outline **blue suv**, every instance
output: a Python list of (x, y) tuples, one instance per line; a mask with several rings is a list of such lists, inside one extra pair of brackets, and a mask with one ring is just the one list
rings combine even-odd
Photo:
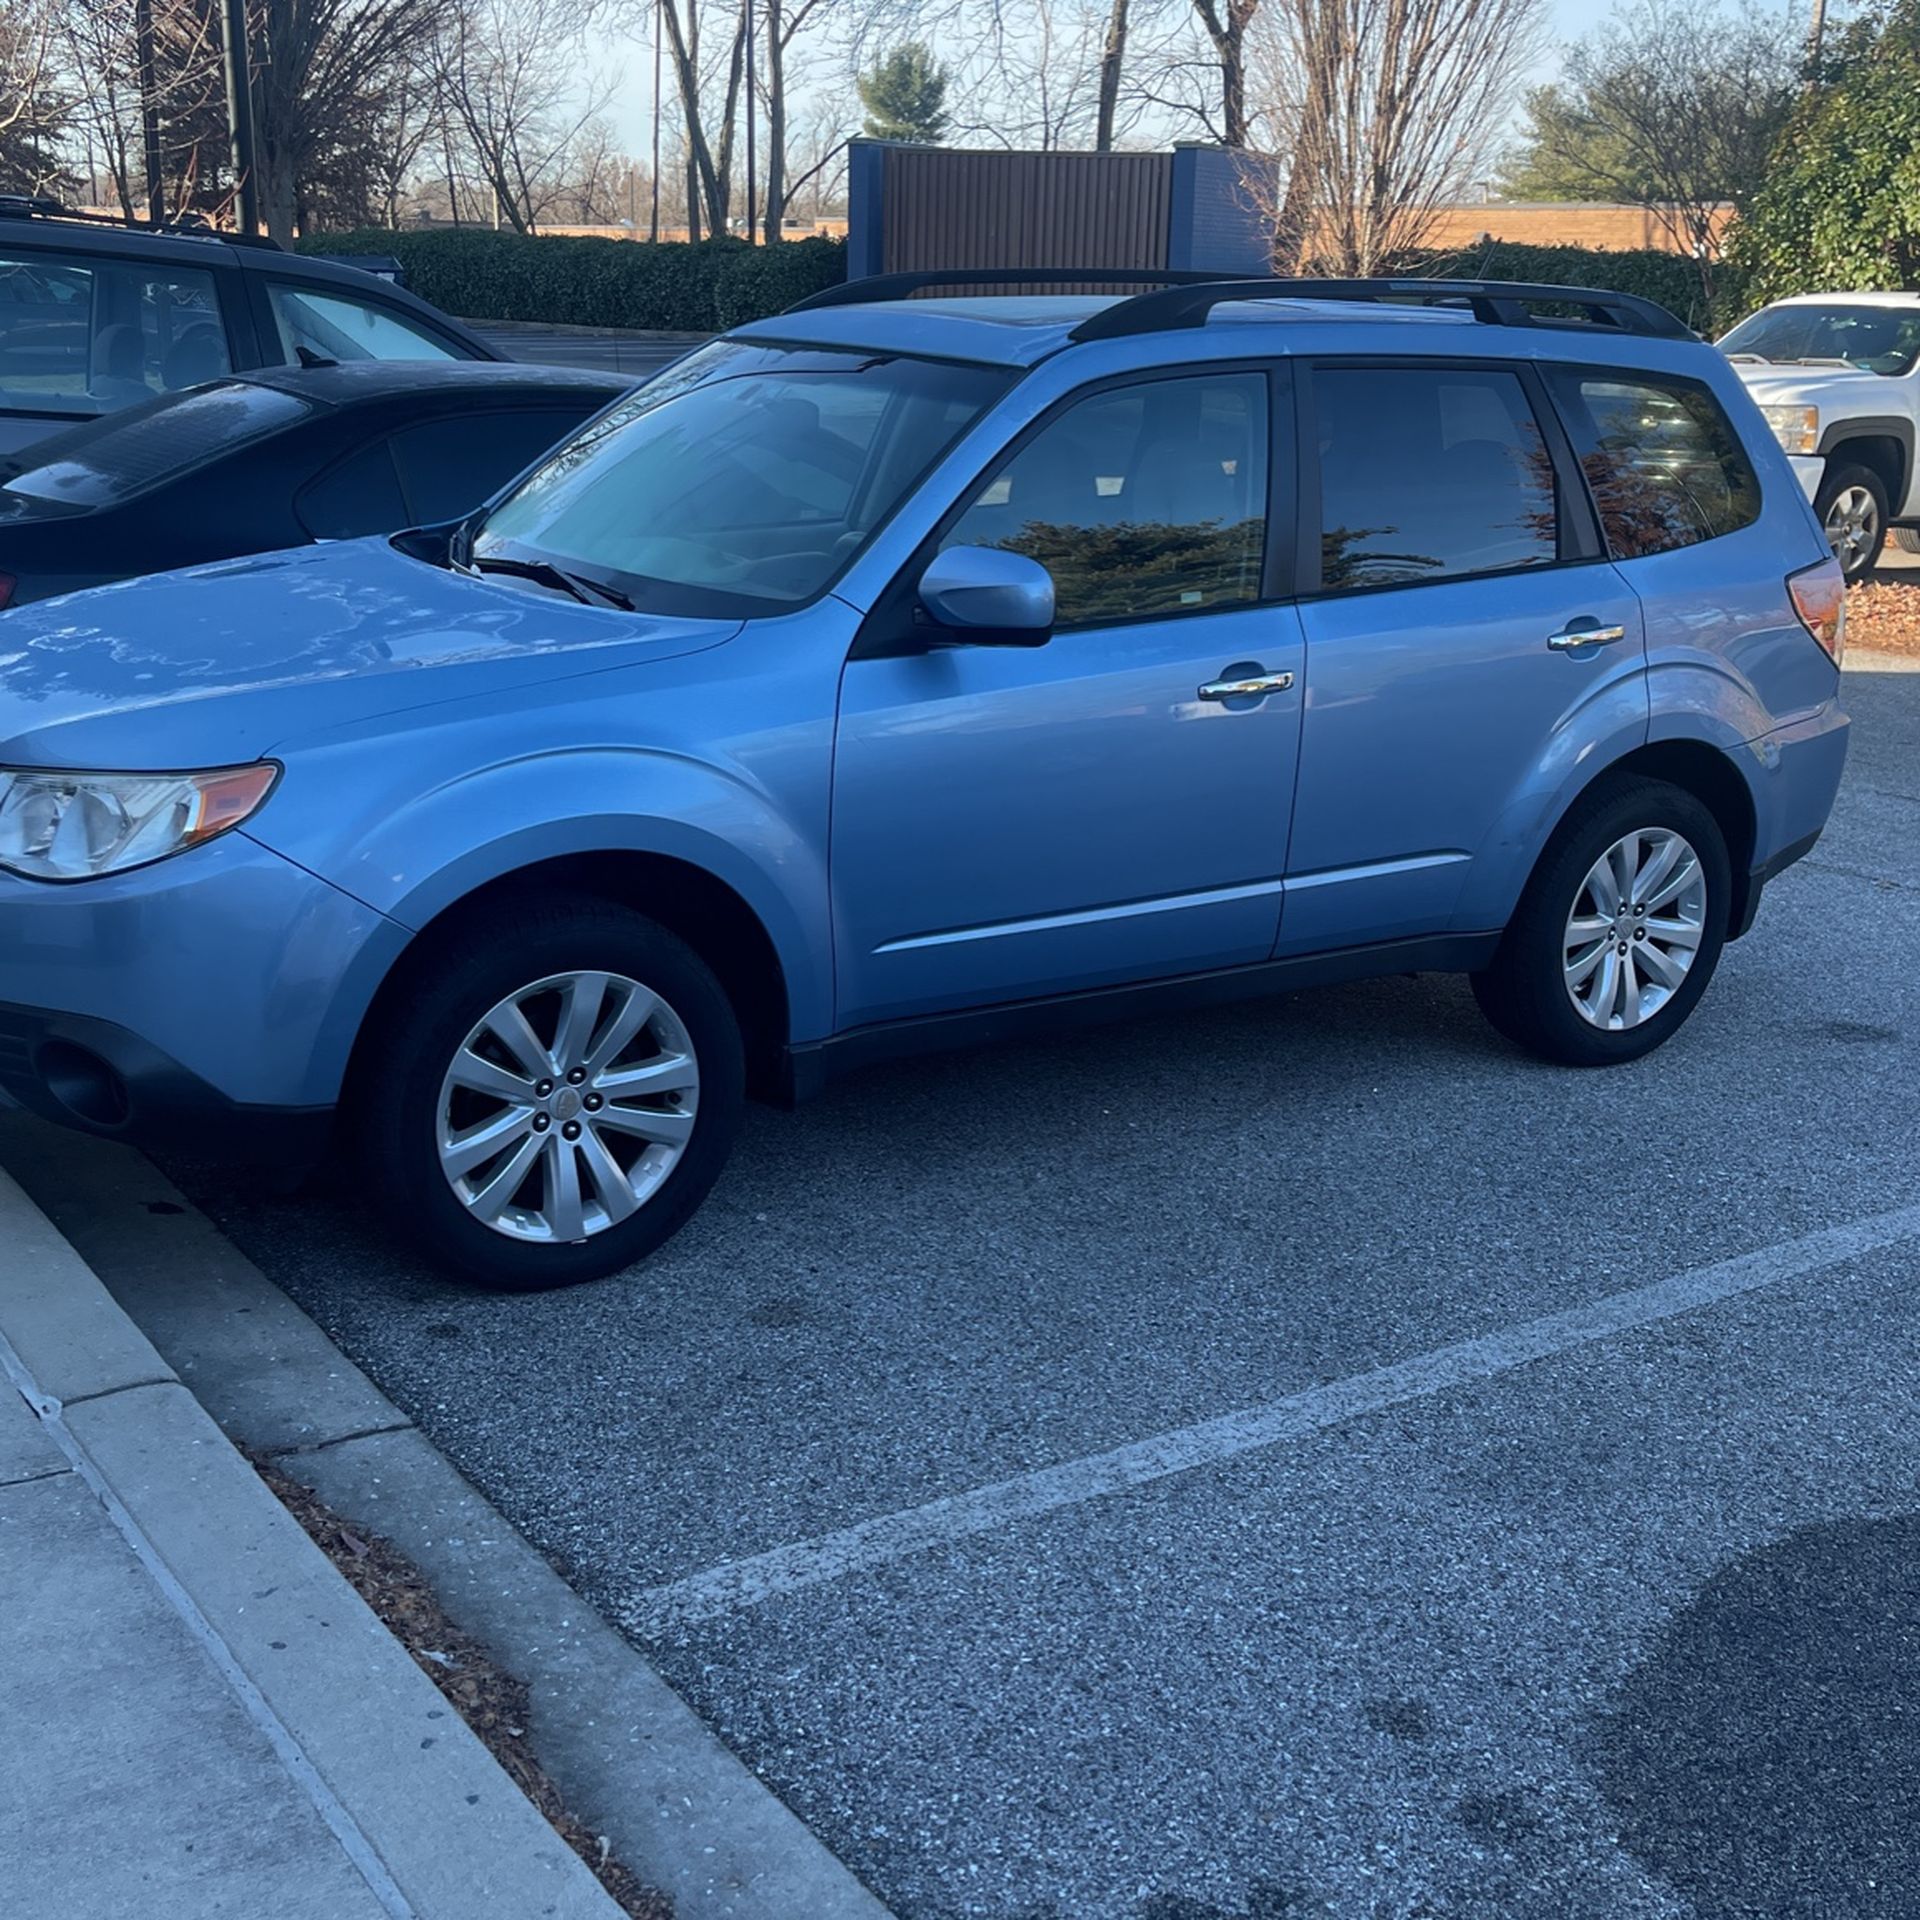
[(1845, 759), (1840, 575), (1785, 457), (1726, 362), (1659, 307), (1615, 293), (1463, 282), (1156, 281), (1135, 295), (926, 294), (953, 274), (863, 282), (718, 339), (619, 401), (464, 523), (203, 567), (0, 614), (0, 1085), (37, 1112), (98, 1132), (295, 1164), (339, 1126), (393, 1216), (454, 1270), (494, 1287), (543, 1287), (619, 1269), (656, 1248), (697, 1207), (725, 1161), (747, 1090), (791, 1102), (848, 1067), (900, 1052), (1392, 971), (1463, 970), (1495, 1028), (1551, 1062), (1629, 1062), (1679, 1029), (1773, 876), (1814, 844)]

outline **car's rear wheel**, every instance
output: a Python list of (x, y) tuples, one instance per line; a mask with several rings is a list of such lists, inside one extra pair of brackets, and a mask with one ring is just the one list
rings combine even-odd
[(1643, 1056), (1672, 1036), (1706, 991), (1724, 943), (1731, 902), (1731, 870), (1723, 836), (1712, 813), (1694, 795), (1667, 783), (1636, 778), (1609, 782), (1580, 801), (1544, 851), (1490, 967), (1472, 979), (1478, 1003), (1497, 1030), (1542, 1058), (1579, 1067), (1618, 1064)]
[(358, 1141), (368, 1178), (393, 1220), (452, 1272), (490, 1288), (531, 1291), (596, 1278), (644, 1259), (684, 1223), (718, 1177), (737, 1127), (743, 1084), (742, 1036), (726, 995), (701, 958), (667, 929), (612, 902), (555, 895), (524, 901), (437, 943), (416, 963), (359, 1051), (354, 1092)]
[(1885, 486), (1874, 472), (1858, 465), (1836, 465), (1829, 469), (1817, 493), (1814, 508), (1849, 585), (1865, 577), (1878, 560), (1885, 538), (1888, 510)]

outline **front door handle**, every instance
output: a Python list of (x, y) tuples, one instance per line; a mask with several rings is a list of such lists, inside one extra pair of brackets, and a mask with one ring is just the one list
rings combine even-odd
[(1607, 645), (1619, 642), (1626, 637), (1626, 628), (1620, 625), (1602, 626), (1596, 623), (1591, 624), (1571, 623), (1567, 629), (1549, 635), (1545, 644), (1550, 650), (1567, 651), (1582, 647)]
[(1292, 672), (1262, 673), (1255, 671), (1247, 677), (1215, 680), (1201, 685), (1197, 691), (1199, 699), (1220, 701), (1249, 697), (1256, 698), (1290, 689), (1295, 681)]

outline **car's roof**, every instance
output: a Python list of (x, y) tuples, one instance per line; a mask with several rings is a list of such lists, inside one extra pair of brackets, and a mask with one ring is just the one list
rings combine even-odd
[(586, 395), (611, 399), (636, 385), (634, 377), (600, 370), (515, 362), (369, 360), (328, 366), (266, 368), (232, 376), (236, 380), (269, 387), (324, 405), (352, 406), (425, 390), (491, 396), (496, 398)]
[[(1117, 303), (1114, 296), (1018, 296), (931, 298), (837, 305), (790, 313), (736, 328), (729, 337), (815, 346), (844, 346), (1028, 368), (1066, 347), (1080, 322)], [(1379, 305), (1357, 308), (1353, 303), (1302, 298), (1273, 298), (1224, 304), (1207, 320), (1209, 326), (1282, 326), (1333, 321), (1373, 327), (1473, 326), (1473, 316), (1464, 310)]]
[(113, 221), (48, 215), (0, 213), (0, 249), (6, 252), (49, 251), (160, 259), (175, 263), (200, 263), (231, 258), (232, 241), (216, 232), (173, 228), (160, 233)]

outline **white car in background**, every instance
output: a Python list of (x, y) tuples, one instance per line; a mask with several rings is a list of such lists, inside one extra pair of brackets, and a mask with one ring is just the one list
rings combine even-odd
[(1920, 415), (1920, 292), (1870, 292), (1800, 295), (1771, 304), (1747, 318), (1719, 341), (1786, 450), (1849, 582), (1862, 578), (1875, 563), (1889, 529), (1904, 550), (1920, 553), (1920, 484), (1914, 459)]

